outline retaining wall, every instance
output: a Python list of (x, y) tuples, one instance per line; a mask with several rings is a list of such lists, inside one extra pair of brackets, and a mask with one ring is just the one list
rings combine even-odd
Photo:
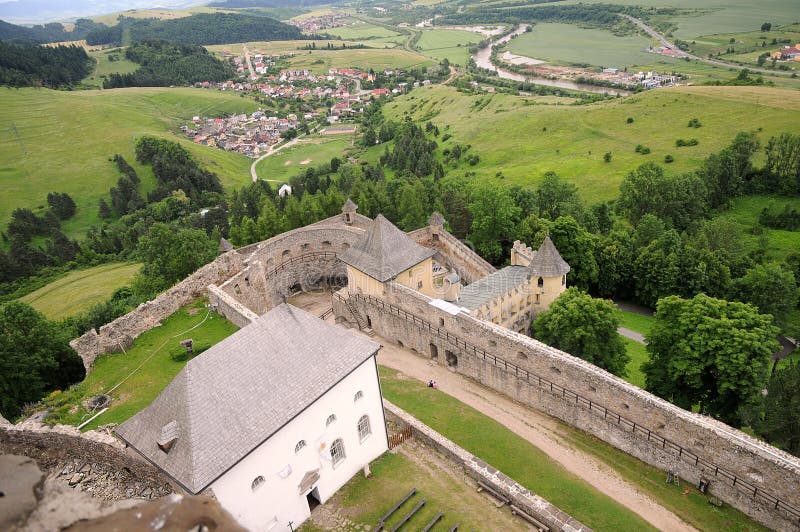
[[(462, 313), (451, 315), (428, 304), (430, 298), (393, 283), (383, 298), (351, 294), (350, 298), (378, 335), (413, 349), (426, 356), (438, 355), (437, 362), (527, 405), (563, 420), (660, 469), (674, 469), (679, 476), (695, 485), (703, 478), (710, 481), (709, 492), (746, 513), (762, 524), (778, 530), (800, 530), (800, 460), (765, 443), (713, 419), (686, 411), (634, 386), (591, 364), (532, 339)], [(334, 309), (337, 316), (346, 318), (349, 314), (341, 298), (346, 289), (334, 294)]]
[(387, 420), (403, 425), (411, 426), (415, 438), (436, 449), (452, 461), (461, 466), (470, 477), (488, 485), (494, 490), (510, 500), (512, 504), (520, 508), (554, 530), (588, 532), (593, 530), (567, 514), (554, 505), (525, 488), (495, 468), (476, 457), (395, 405), (384, 399), (384, 409)]

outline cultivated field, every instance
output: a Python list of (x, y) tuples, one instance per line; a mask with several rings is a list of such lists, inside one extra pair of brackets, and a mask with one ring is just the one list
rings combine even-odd
[(135, 162), (134, 145), (136, 137), (147, 134), (167, 136), (187, 147), (208, 169), (218, 173), (225, 187), (238, 187), (248, 182), (250, 160), (241, 155), (196, 145), (180, 135), (169, 134), (194, 115), (219, 116), (225, 113), (256, 111), (257, 103), (230, 93), (186, 88), (141, 88), (70, 92), (39, 89), (1, 89), (0, 95), (3, 111), (0, 121), (0, 183), (3, 193), (0, 197), (0, 226), (5, 227), (12, 210), (17, 207), (44, 208), (47, 192), (66, 192), (72, 196), (78, 207), (75, 217), (64, 224), (64, 233), (73, 238), (82, 237), (90, 226), (98, 222), (97, 208), (99, 197), (108, 198), (108, 192), (119, 177), (116, 167), (109, 159), (120, 152), (142, 177), (144, 192), (154, 187), (153, 172)]
[[(556, 63), (586, 64), (595, 66), (623, 68), (650, 62), (654, 56), (644, 50), (651, 44), (651, 39), (636, 35), (618, 37), (608, 31), (597, 29), (587, 29), (567, 24), (535, 24), (531, 32), (522, 34), (509, 42), (508, 48), (513, 53)], [(674, 64), (675, 60), (667, 60)]]
[(422, 30), (420, 38), (417, 42), (416, 47), (425, 55), (441, 61), (446, 58), (452, 63), (460, 65), (465, 65), (469, 57), (469, 43), (477, 43), (485, 38), (481, 34), (467, 31), (455, 30), (435, 30)]
[[(589, 203), (616, 198), (620, 181), (630, 170), (647, 161), (662, 163), (668, 153), (676, 160), (664, 168), (672, 174), (696, 169), (709, 154), (717, 152), (732, 140), (738, 130), (756, 130), (761, 141), (783, 131), (800, 133), (800, 101), (795, 92), (783, 89), (740, 87), (683, 87), (650, 91), (627, 98), (581, 106), (525, 105), (525, 98), (500, 94), (466, 95), (448, 87), (437, 86), (418, 90), (387, 105), (387, 115), (401, 117), (407, 114), (417, 120), (430, 120), (453, 137), (441, 147), (454, 143), (469, 144), (482, 160), (474, 169), (479, 178), (499, 180), (497, 173), (502, 172), (504, 183), (535, 186), (546, 171), (554, 171), (577, 186), (585, 201)], [(676, 148), (675, 140), (684, 137), (698, 138), (699, 145), (687, 148)], [(697, 117), (703, 126), (697, 129), (687, 127), (688, 119)], [(647, 155), (635, 153), (637, 144), (647, 145), (652, 151)], [(380, 146), (368, 151), (376, 159), (384, 149)], [(602, 160), (605, 152), (611, 152), (612, 160), (608, 164)]]
[(321, 30), (321, 33), (325, 33), (346, 40), (356, 40), (377, 39), (395, 37), (399, 36), (400, 34), (385, 27), (365, 22), (359, 19), (351, 19), (343, 20), (348, 24), (345, 26)]
[(95, 267), (71, 272), (65, 276), (19, 299), (29, 304), (42, 313), (49, 319), (56, 320), (71, 316), (85, 311), (94, 305), (104, 302), (110, 298), (114, 291), (130, 282), (141, 268), (141, 264), (117, 263), (111, 263)]
[(341, 135), (317, 136), (302, 139), (295, 145), (282, 150), (264, 159), (257, 164), (256, 170), (260, 179), (273, 180), (284, 182), (293, 176), (304, 171), (308, 168), (330, 161), (334, 157), (341, 157), (344, 152), (353, 145), (353, 136), (348, 134)]

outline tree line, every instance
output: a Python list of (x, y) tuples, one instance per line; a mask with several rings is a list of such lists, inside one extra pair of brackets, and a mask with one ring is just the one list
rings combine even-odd
[(78, 83), (92, 71), (94, 64), (81, 46), (52, 46), (48, 47), (28, 44), (15, 44), (0, 42), (0, 85), (15, 87), (35, 86), (53, 88), (60, 88), (72, 86)]

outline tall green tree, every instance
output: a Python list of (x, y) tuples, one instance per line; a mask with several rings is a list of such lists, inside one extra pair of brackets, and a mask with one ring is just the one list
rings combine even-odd
[(756, 308), (747, 304), (722, 300), (700, 294), (691, 299), (668, 296), (658, 302), (655, 322), (647, 338), (650, 360), (642, 366), (648, 390), (686, 409), (697, 407), (701, 413), (709, 414), (735, 426), (740, 425), (742, 411), (758, 403), (761, 390), (766, 386), (771, 355), (778, 350), (777, 330), (769, 316), (759, 314)]
[(545, 343), (588, 361), (619, 376), (626, 376), (626, 366), (630, 359), (623, 341), (617, 332), (619, 320), (614, 304), (606, 300), (593, 298), (576, 287), (570, 287), (553, 302), (548, 310), (539, 315), (533, 325), (534, 336)]
[(473, 189), (471, 202), (469, 208), (472, 218), (471, 232), (469, 238), (477, 248), (479, 253), (487, 260), (498, 265), (504, 259), (504, 247), (511, 243), (520, 212), (514, 203), (513, 199), (506, 189), (492, 184), (482, 183)]
[(760, 409), (764, 415), (759, 415), (750, 421), (755, 431), (773, 444), (795, 455), (800, 457), (800, 364), (794, 363), (777, 370), (771, 377), (767, 388), (768, 392), (764, 398)]
[(564, 260), (572, 267), (568, 275), (568, 283), (587, 291), (591, 285), (596, 282), (599, 272), (596, 260), (594, 255), (595, 237), (585, 229), (571, 216), (561, 216), (549, 225), (550, 237)]
[(0, 307), (0, 412), (4, 417), (13, 419), (20, 414), (25, 404), (38, 401), (48, 392), (58, 389), (64, 389), (70, 385), (83, 379), (85, 372), (81, 359), (69, 345), (70, 335), (68, 331), (49, 321), (41, 314), (28, 305), (20, 302), (12, 302)]
[(757, 307), (762, 314), (769, 314), (773, 316), (776, 324), (782, 327), (786, 325), (791, 312), (796, 308), (798, 300), (798, 289), (793, 273), (774, 263), (756, 265), (747, 271), (745, 275), (734, 282), (731, 292), (731, 299), (749, 303)]
[(181, 280), (215, 258), (218, 250), (218, 243), (211, 240), (204, 230), (190, 229), (179, 229), (174, 226), (162, 223), (156, 223), (150, 229), (139, 241), (137, 252), (144, 263), (142, 271), (144, 276), (161, 283), (163, 289)]
[(536, 199), (538, 210), (538, 216), (552, 221), (563, 215), (570, 215), (576, 217), (580, 215), (582, 208), (578, 194), (578, 190), (576, 186), (563, 180), (554, 172), (546, 172), (536, 191)]

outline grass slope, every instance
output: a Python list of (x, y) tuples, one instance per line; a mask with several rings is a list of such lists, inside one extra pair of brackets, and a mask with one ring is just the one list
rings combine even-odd
[(39, 89), (0, 89), (0, 100), (3, 110), (0, 120), (0, 187), (3, 191), (0, 201), (0, 227), (5, 228), (12, 210), (17, 207), (41, 208), (46, 205), (47, 192), (68, 192), (77, 204), (77, 215), (63, 226), (69, 237), (82, 237), (90, 226), (98, 222), (97, 205), (100, 197), (106, 197), (119, 176), (115, 165), (109, 160), (116, 152), (121, 154), (139, 171), (145, 189), (155, 185), (151, 170), (135, 163), (134, 144), (136, 137), (147, 134), (166, 136), (184, 145), (210, 170), (218, 173), (225, 187), (238, 187), (248, 182), (250, 161), (244, 156), (197, 145), (179, 135), (168, 133), (194, 115), (219, 116), (225, 113), (256, 111), (257, 103), (231, 94), (185, 88), (142, 88), (71, 92)]
[(125, 74), (134, 72), (139, 68), (138, 64), (125, 58), (125, 50), (122, 48), (116, 48), (111, 50), (91, 50), (87, 53), (96, 61), (96, 67), (93, 73), (83, 80), (83, 84), (99, 88), (102, 87), (104, 79), (113, 73)]
[(651, 530), (650, 525), (629, 510), (565, 470), (541, 451), (497, 422), (443, 393), (428, 390), (423, 383), (400, 378), (397, 371), (380, 368), (382, 388), (385, 397), (459, 445), (502, 471), (521, 484), (554, 504), (577, 519), (596, 530)]
[(101, 303), (109, 299), (115, 290), (127, 284), (139, 271), (141, 264), (118, 263), (112, 263), (86, 269), (75, 271), (21, 298), (21, 301), (29, 304), (42, 313), (49, 319), (57, 320), (85, 311), (93, 305)]
[(282, 150), (275, 154), (268, 157), (257, 164), (256, 170), (260, 179), (270, 180), (287, 181), (290, 177), (302, 172), (307, 168), (315, 166), (325, 162), (329, 162), (332, 157), (341, 157), (345, 150), (353, 145), (352, 135), (332, 135), (328, 136), (316, 136), (307, 141), (304, 139), (294, 146)]
[(96, 360), (94, 368), (84, 381), (69, 390), (49, 396), (45, 402), (52, 409), (52, 415), (57, 422), (76, 425), (91, 417), (82, 402), (99, 394), (108, 393), (111, 388), (122, 382), (111, 394), (112, 400), (109, 410), (87, 426), (86, 430), (108, 423), (121, 423), (149, 405), (152, 401), (180, 371), (187, 362), (173, 360), (169, 354), (183, 338), (193, 338), (195, 346), (215, 344), (234, 333), (238, 328), (221, 316), (204, 308), (202, 300), (181, 309), (165, 320), (162, 325), (144, 333), (136, 339), (133, 347), (123, 354), (103, 355)]
[(800, 210), (800, 198), (790, 198), (771, 196), (751, 196), (733, 199), (730, 209), (717, 216), (735, 222), (741, 229), (747, 251), (757, 251), (764, 254), (768, 260), (784, 260), (787, 254), (799, 252), (800, 248), (800, 231), (789, 231), (759, 227), (760, 234), (754, 234), (752, 229), (757, 227), (759, 215), (764, 208), (768, 208), (772, 212), (780, 212), (787, 206), (791, 209)]
[[(800, 101), (795, 92), (786, 89), (742, 87), (682, 87), (645, 92), (631, 97), (581, 106), (525, 105), (525, 98), (501, 94), (467, 95), (448, 87), (437, 86), (417, 90), (386, 105), (386, 114), (400, 120), (407, 115), (416, 120), (430, 120), (454, 136), (450, 142), (469, 143), (482, 160), (474, 169), (479, 178), (497, 180), (496, 174), (501, 171), (506, 183), (535, 187), (545, 172), (554, 171), (577, 186), (584, 200), (590, 203), (617, 197), (619, 184), (627, 173), (646, 161), (663, 162), (665, 155), (672, 154), (676, 162), (665, 166), (667, 172), (675, 174), (696, 169), (708, 155), (727, 145), (739, 130), (760, 130), (758, 136), (763, 142), (771, 135), (785, 131), (800, 132)], [(676, 149), (676, 138), (698, 138), (699, 146)], [(648, 156), (635, 153), (636, 144), (644, 144), (652, 150)], [(699, 129), (688, 129), (687, 122), (694, 116), (703, 124)], [(605, 152), (612, 152), (612, 161), (606, 164), (602, 158)], [(634, 118), (634, 123), (626, 124), (627, 117)]]

